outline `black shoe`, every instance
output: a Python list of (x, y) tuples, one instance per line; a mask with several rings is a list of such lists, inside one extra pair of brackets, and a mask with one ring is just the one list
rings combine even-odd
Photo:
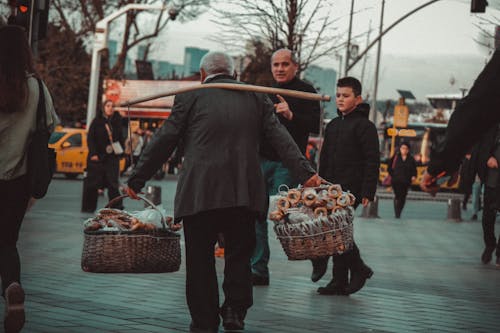
[(312, 259), (311, 261), (313, 266), (313, 270), (311, 276), (311, 278), (312, 282), (316, 282), (320, 280), (325, 274), (327, 270), (329, 257), (321, 257), (323, 258)]
[(243, 330), (244, 328), (244, 321), (245, 313), (231, 308), (232, 307), (224, 307), (221, 312), (221, 316), (223, 320), (223, 326), (225, 330), (231, 330), (229, 331), (239, 330)]
[(252, 285), (255, 286), (268, 286), (269, 284), (269, 277), (265, 277), (257, 275), (252, 273)]
[(372, 269), (363, 263), (356, 266), (351, 269), (351, 274), (350, 283), (346, 290), (347, 294), (353, 294), (362, 289), (367, 279), (371, 278), (373, 274)]
[(333, 278), (325, 287), (318, 287), (317, 292), (321, 295), (348, 295), (346, 291), (346, 290), (345, 286), (339, 286)]
[(25, 321), (24, 301), (25, 297), (24, 291), (18, 282), (13, 282), (6, 288), (5, 293), (6, 306), (5, 311), (4, 325), (5, 333), (16, 333), (20, 332), (24, 325)]
[(471, 221), (477, 221), (478, 217), (477, 214), (473, 214), (471, 218)]
[(191, 323), (189, 332), (192, 333), (218, 333), (219, 330), (217, 329), (213, 329), (207, 328), (209, 329), (204, 328), (200, 328), (192, 324)]
[(483, 264), (488, 264), (492, 259), (492, 255), (495, 249), (495, 247), (485, 247), (485, 248), (481, 256), (481, 260)]

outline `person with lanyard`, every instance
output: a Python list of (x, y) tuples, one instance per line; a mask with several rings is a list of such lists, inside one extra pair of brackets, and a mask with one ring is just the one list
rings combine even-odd
[[(299, 148), (305, 156), (309, 133), (319, 133), (320, 111), (320, 105), (318, 101), (314, 101), (279, 95), (268, 95), (274, 104), (276, 115), (280, 122), (290, 134)], [(271, 70), (275, 82), (272, 87), (316, 93), (315, 88), (297, 77), (299, 65), (292, 51), (287, 49), (279, 49), (272, 54), (271, 61)], [(261, 168), (265, 178), (268, 197), (277, 193), (279, 186), (283, 184), (291, 188), (298, 185), (298, 181), (294, 179), (289, 171), (281, 162), (276, 151), (264, 140), (261, 145)], [(268, 266), (270, 253), (268, 238), (267, 212), (266, 216), (259, 216), (256, 225), (256, 248), (251, 260), (252, 266), (252, 279), (253, 285), (269, 285), (269, 270)]]

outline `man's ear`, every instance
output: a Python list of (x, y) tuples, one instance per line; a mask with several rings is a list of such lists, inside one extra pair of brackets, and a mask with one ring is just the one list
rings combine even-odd
[(357, 95), (359, 96), (356, 96), (356, 101), (357, 105), (361, 104), (363, 101), (363, 99), (361, 95)]
[(202, 84), (205, 80), (207, 76), (207, 75), (206, 71), (202, 68), (200, 68), (200, 79)]

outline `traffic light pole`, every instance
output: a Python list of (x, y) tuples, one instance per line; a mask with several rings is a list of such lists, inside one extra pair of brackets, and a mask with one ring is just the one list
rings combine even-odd
[(109, 23), (123, 14), (130, 10), (165, 10), (165, 6), (141, 4), (129, 4), (112, 14), (97, 22), (94, 37), (91, 68), (91, 73), (88, 96), (87, 111), (87, 129), (96, 115), (97, 99), (101, 59), (101, 52), (107, 48), (109, 29)]
[(397, 20), (387, 28), (381, 32), (379, 36), (372, 41), (366, 48), (366, 49), (359, 54), (347, 67), (346, 69), (346, 73), (354, 67), (357, 63), (382, 37), (393, 28), (402, 21), (413, 14), (426, 7), (440, 0), (432, 0), (412, 10)]

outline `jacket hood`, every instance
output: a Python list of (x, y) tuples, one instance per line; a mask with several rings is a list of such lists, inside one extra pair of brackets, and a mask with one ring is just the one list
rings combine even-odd
[[(370, 106), (366, 103), (360, 103), (352, 112), (347, 115), (350, 115), (355, 113), (360, 114), (367, 118), (369, 117)], [(337, 108), (337, 112), (338, 116), (342, 116), (342, 114)]]

